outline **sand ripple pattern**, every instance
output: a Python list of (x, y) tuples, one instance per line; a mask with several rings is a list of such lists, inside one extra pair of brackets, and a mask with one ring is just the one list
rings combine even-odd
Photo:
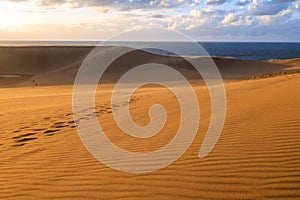
[[(130, 174), (116, 171), (98, 162), (84, 148), (74, 129), (70, 128), (62, 128), (51, 137), (38, 135), (45, 130), (33, 135), (22, 135), (33, 132), (24, 126), (30, 126), (32, 122), (37, 122), (36, 128), (50, 128), (55, 122), (71, 120), (70, 116), (64, 116), (71, 111), (71, 103), (61, 96), (45, 97), (32, 97), (29, 102), (47, 102), (40, 107), (25, 112), (11, 113), (3, 113), (0, 117), (0, 161), (0, 199), (146, 199), (218, 199), (222, 200), (239, 199), (292, 199), (300, 199), (300, 111), (300, 94), (297, 89), (300, 83), (300, 76), (298, 75), (235, 83), (226, 85), (226, 89), (228, 93), (228, 113), (223, 132), (216, 146), (209, 156), (202, 160), (198, 159), (199, 146), (202, 142), (206, 127), (200, 127), (194, 142), (186, 153), (171, 165), (161, 170), (145, 174)], [(163, 93), (159, 90), (151, 93), (146, 91), (130, 103), (133, 107), (139, 103), (143, 104), (153, 98), (163, 98)], [(11, 147), (15, 136), (34, 138), (39, 139), (28, 141), (23, 147)], [(96, 109), (100, 118), (104, 120), (111, 114), (105, 104), (99, 104)], [(0, 101), (7, 106), (21, 107), (26, 100), (9, 99)], [(203, 107), (203, 124), (209, 121), (210, 114)], [(16, 127), (23, 128), (21, 132), (14, 132)], [(29, 89), (23, 88), (24, 92), (33, 92)], [(55, 87), (53, 94), (61, 89)], [(52, 119), (44, 120), (44, 116)], [(28, 118), (34, 114), (35, 118)]]

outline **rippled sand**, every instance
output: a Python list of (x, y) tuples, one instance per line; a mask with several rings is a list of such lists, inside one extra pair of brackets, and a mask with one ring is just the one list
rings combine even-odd
[[(52, 61), (53, 66), (62, 64), (53, 71), (50, 65), (43, 70), (33, 67), (22, 72), (25, 76), (21, 79), (10, 77), (0, 78), (0, 162), (0, 199), (44, 199), (48, 198), (71, 199), (279, 199), (300, 199), (300, 94), (299, 90), (300, 74), (290, 72), (299, 70), (299, 59), (284, 61), (261, 62), (257, 61), (245, 61), (217, 58), (215, 60), (226, 82), (225, 86), (227, 94), (227, 114), (224, 128), (218, 143), (207, 157), (199, 159), (198, 154), (208, 127), (211, 115), (209, 94), (206, 87), (196, 79), (192, 80), (199, 102), (201, 113), (200, 125), (196, 136), (190, 148), (176, 161), (167, 167), (157, 171), (143, 174), (132, 174), (113, 170), (95, 159), (84, 147), (75, 128), (89, 119), (92, 115), (96, 115), (107, 137), (119, 147), (129, 151), (142, 153), (155, 151), (166, 145), (172, 140), (178, 129), (180, 120), (179, 104), (174, 95), (167, 89), (153, 85), (137, 90), (128, 103), (132, 117), (138, 125), (147, 125), (150, 121), (148, 110), (155, 102), (165, 106), (168, 116), (164, 129), (155, 136), (147, 139), (138, 139), (123, 133), (114, 122), (112, 113), (124, 105), (110, 105), (111, 89), (110, 83), (99, 86), (96, 96), (96, 107), (87, 108), (90, 114), (75, 122), (72, 111), (72, 85), (67, 85), (73, 80), (77, 67), (70, 64), (78, 58), (70, 57), (62, 63), (61, 61)], [(0, 74), (16, 74), (14, 70), (10, 71), (2, 66)], [(34, 87), (33, 80), (41, 80), (40, 85)], [(24, 49), (20, 52), (25, 55), (28, 50)], [(160, 156), (161, 161), (168, 158), (165, 156)], [(188, 75), (194, 76), (188, 71), (184, 71)], [(78, 53), (83, 56), (87, 51)], [(18, 70), (19, 65), (13, 65)], [(252, 80), (242, 80), (248, 78)]]
[[(0, 171), (1, 175), (0, 194), (1, 199), (63, 198), (110, 199), (180, 199), (185, 198), (208, 199), (281, 199), (285, 198), (296, 199), (300, 197), (300, 121), (299, 102), (300, 94), (297, 87), (300, 83), (299, 73), (271, 78), (225, 84), (228, 97), (228, 111), (225, 125), (220, 140), (208, 157), (200, 160), (198, 154), (209, 121), (210, 115), (208, 96), (206, 88), (201, 86), (194, 87), (198, 94), (201, 110), (201, 124), (197, 135), (191, 147), (181, 158), (171, 165), (158, 171), (145, 174), (130, 174), (116, 171), (107, 167), (93, 158), (83, 146), (77, 134), (72, 116), (71, 101), (72, 86), (55, 86), (49, 87), (1, 89), (0, 142)], [(164, 104), (169, 114), (165, 129), (156, 136), (146, 140), (135, 140), (123, 134), (116, 126), (112, 119), (113, 108), (108, 105), (110, 90), (102, 88), (97, 94), (97, 104), (94, 111), (105, 130), (109, 138), (119, 146), (130, 151), (141, 152), (153, 151), (168, 143), (172, 138), (178, 126), (178, 109), (176, 100), (168, 90), (150, 87), (139, 90), (132, 98), (130, 105), (133, 118), (141, 125), (149, 123), (147, 110), (154, 101)]]

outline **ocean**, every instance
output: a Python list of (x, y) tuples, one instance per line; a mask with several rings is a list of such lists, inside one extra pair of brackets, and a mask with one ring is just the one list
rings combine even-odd
[[(211, 56), (234, 58), (249, 60), (276, 60), (285, 59), (300, 58), (300, 42), (291, 43), (283, 42), (198, 42), (207, 52)], [(60, 45), (81, 46), (94, 46), (98, 45), (101, 41), (0, 41), (0, 46), (44, 46)], [(203, 56), (189, 45), (189, 43), (175, 42), (173, 43), (164, 43), (164, 45), (168, 45), (172, 49), (174, 49), (182, 55), (189, 56)], [(171, 54), (173, 53), (155, 49), (148, 49), (149, 51), (162, 54)]]

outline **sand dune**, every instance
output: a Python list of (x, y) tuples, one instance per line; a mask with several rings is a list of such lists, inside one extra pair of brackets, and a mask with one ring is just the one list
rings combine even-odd
[[(77, 72), (81, 64), (93, 47), (71, 46), (46, 46), (42, 47), (37, 46), (33, 47), (0, 47), (0, 88), (1, 87), (34, 86), (36, 81), (40, 86), (63, 85), (73, 84)], [(213, 58), (222, 75), (225, 80), (243, 80), (258, 74), (263, 74), (282, 71), (293, 71), (300, 70), (294, 66), (299, 66), (299, 59), (287, 61), (248, 61), (235, 59), (221, 58)], [(106, 78), (103, 78), (103, 82), (110, 83), (114, 83), (114, 80), (118, 79), (118, 75), (135, 66), (149, 62), (156, 62), (168, 65), (173, 67), (185, 75), (189, 79), (199, 79), (198, 75), (193, 69), (188, 62), (181, 58), (154, 54), (138, 50), (127, 54), (117, 59), (110, 67), (106, 74)], [(1, 77), (1, 75), (22, 75), (19, 77), (11, 78)], [(192, 58), (199, 61), (204, 58)], [(102, 47), (108, 49), (114, 47)]]
[[(98, 162), (85, 150), (78, 137), (72, 117), (71, 102), (71, 87), (63, 86), (32, 88), (1, 89), (1, 114), (0, 119), (1, 123), (0, 168), (1, 176), (0, 199), (60, 198), (117, 199), (179, 199), (186, 198), (209, 199), (297, 199), (300, 195), (300, 174), (299, 170), (300, 150), (299, 94), (297, 90), (300, 78), (298, 74), (285, 76), (251, 81), (232, 83), (226, 85), (228, 96), (228, 113), (223, 133), (218, 143), (209, 156), (202, 160), (197, 157), (207, 126), (210, 117), (205, 87), (197, 87), (201, 104), (201, 126), (191, 148), (177, 161), (168, 167), (153, 173), (136, 175), (115, 171)], [(133, 116), (139, 124), (147, 123), (147, 105), (157, 101), (165, 105), (170, 115), (166, 128), (158, 136), (145, 141), (134, 140), (123, 135), (115, 126), (111, 119), (112, 108), (107, 104), (110, 91), (104, 89), (98, 93), (102, 98), (97, 101), (96, 112), (103, 127), (109, 134), (111, 140), (121, 147), (128, 150), (142, 152), (154, 150), (162, 146), (172, 138), (172, 132), (178, 127), (178, 114), (176, 106), (170, 106), (170, 95), (162, 89), (145, 88), (135, 95), (132, 104)]]
[[(161, 170), (144, 174), (133, 174), (116, 171), (99, 162), (89, 154), (82, 144), (76, 131), (76, 126), (88, 119), (89, 115), (75, 124), (72, 113), (72, 85), (58, 85), (72, 82), (73, 76), (81, 60), (89, 50), (79, 50), (78, 56), (71, 56), (63, 62), (44, 57), (44, 61), (35, 61), (43, 54), (51, 54), (51, 51), (40, 51), (39, 47), (30, 47), (33, 54), (20, 50), (24, 57), (22, 62), (13, 64), (13, 58), (6, 64), (1, 56), (1, 74), (28, 74), (28, 79), (9, 83), (12, 87), (0, 88), (0, 106), (0, 199), (45, 199), (50, 198), (71, 199), (300, 199), (300, 110), (299, 91), (300, 73), (286, 74), (264, 79), (241, 81), (227, 81), (225, 85), (228, 104), (225, 126), (219, 141), (211, 153), (205, 159), (199, 159), (198, 153), (209, 124), (211, 114), (209, 95), (205, 86), (195, 84), (194, 89), (197, 93), (201, 112), (200, 126), (193, 144), (176, 162)], [(137, 139), (124, 134), (116, 125), (111, 115), (118, 106), (110, 106), (111, 84), (106, 84), (98, 88), (95, 108), (90, 108), (90, 114), (95, 114), (110, 140), (120, 147), (132, 152), (148, 152), (159, 149), (172, 139), (179, 125), (180, 116), (178, 102), (169, 90), (159, 87), (147, 87), (139, 89), (131, 98), (130, 107), (132, 117), (140, 126), (149, 123), (148, 109), (155, 103), (160, 103), (165, 106), (168, 116), (165, 128), (156, 136), (146, 139)], [(270, 73), (291, 68), (296, 71), (299, 66), (299, 60), (262, 62), (256, 61), (243, 61), (231, 59), (215, 58), (216, 63), (227, 80), (239, 80), (251, 75)], [(42, 84), (58, 84), (50, 86), (39, 87), (27, 86), (33, 79), (44, 78)], [(20, 63), (26, 62), (28, 56), (37, 53), (36, 57), (31, 59), (32, 64), (22, 71)], [(153, 58), (164, 59), (164, 57), (142, 52), (136, 52)], [(48, 63), (44, 69), (39, 69), (40, 63)], [(57, 79), (46, 79), (48, 73), (51, 78), (61, 74)], [(8, 82), (1, 80), (2, 87), (8, 86)], [(60, 53), (67, 54), (68, 50), (63, 48)], [(62, 78), (70, 80), (60, 82)], [(167, 159), (163, 155), (160, 159)], [(186, 66), (175, 65), (182, 68)], [(2, 66), (15, 66), (10, 68)]]

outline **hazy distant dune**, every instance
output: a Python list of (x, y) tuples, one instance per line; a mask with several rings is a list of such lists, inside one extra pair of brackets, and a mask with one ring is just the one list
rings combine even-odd
[[(73, 83), (77, 72), (82, 62), (94, 47), (74, 46), (33, 46), (31, 47), (0, 47), (0, 75), (21, 75), (24, 77), (14, 78), (0, 78), (0, 87), (13, 86), (32, 86), (34, 80), (40, 85), (64, 85)], [(129, 69), (135, 66), (149, 62), (155, 62), (165, 64), (175, 68), (185, 75), (189, 79), (199, 79), (199, 75), (190, 65), (187, 61), (181, 58), (164, 55), (155, 54), (138, 50), (136, 50), (118, 58), (109, 68), (103, 79), (104, 82), (113, 82)], [(255, 75), (283, 71), (287, 69), (292, 70), (297, 70), (290, 67), (295, 63), (299, 63), (299, 60), (295, 59), (290, 62), (286, 61), (263, 61), (243, 60), (224, 58), (213, 58), (221, 73), (224, 79), (237, 80), (245, 79)], [(195, 57), (191, 59), (204, 59), (199, 57)]]

